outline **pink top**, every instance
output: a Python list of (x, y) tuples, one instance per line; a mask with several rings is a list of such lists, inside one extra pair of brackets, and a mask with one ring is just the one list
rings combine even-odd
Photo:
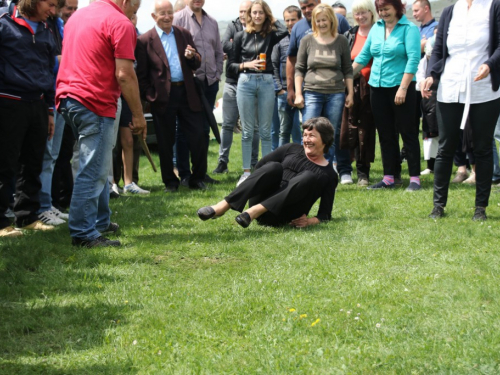
[(71, 97), (99, 116), (115, 118), (117, 107), (117, 101), (121, 91), (115, 75), (115, 59), (122, 59), (135, 60), (134, 53), (137, 35), (134, 26), (117, 5), (108, 0), (98, 0), (79, 10), (70, 18), (65, 26), (62, 57), (56, 83), (56, 107), (59, 108), (60, 100), (67, 97)]

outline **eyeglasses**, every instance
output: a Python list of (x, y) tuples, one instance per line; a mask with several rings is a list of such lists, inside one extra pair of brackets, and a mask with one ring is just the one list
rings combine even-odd
[(361, 11), (359, 12), (353, 13), (353, 14), (355, 17), (364, 16), (368, 14), (369, 13), (371, 12), (367, 11)]

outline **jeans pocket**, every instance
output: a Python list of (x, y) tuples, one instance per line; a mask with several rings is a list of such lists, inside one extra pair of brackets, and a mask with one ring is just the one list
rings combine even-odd
[(243, 84), (249, 82), (251, 78), (250, 74), (241, 73), (238, 80), (238, 84)]

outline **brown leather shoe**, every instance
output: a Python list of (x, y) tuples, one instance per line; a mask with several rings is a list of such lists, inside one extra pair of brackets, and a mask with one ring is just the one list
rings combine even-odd
[(455, 176), (451, 182), (454, 183), (461, 183), (466, 180), (469, 176), (470, 175), (466, 172), (457, 172)]

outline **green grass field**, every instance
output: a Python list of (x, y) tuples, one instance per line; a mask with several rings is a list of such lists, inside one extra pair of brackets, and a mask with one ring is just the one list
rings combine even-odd
[[(79, 249), (71, 246), (66, 224), (51, 233), (36, 233), (0, 242), (0, 374), (430, 374), (500, 374), (499, 195), (492, 192), (487, 223), (472, 222), (475, 187), (452, 185), (446, 218), (436, 222), (427, 218), (432, 208), (432, 176), (423, 177), (423, 191), (409, 194), (402, 189), (391, 191), (369, 191), (353, 186), (338, 186), (332, 222), (304, 229), (259, 227), (255, 222), (246, 230), (236, 224), (232, 210), (220, 219), (203, 222), (196, 217), (197, 208), (218, 201), (235, 186), (241, 166), (240, 136), (236, 136), (227, 175), (219, 177), (224, 183), (201, 193), (182, 188), (174, 195), (163, 194), (160, 175), (153, 173), (144, 157), (141, 161), (141, 186), (153, 190), (149, 197), (124, 196), (111, 202), (114, 220), (122, 226), (118, 238), (124, 245), (116, 249)], [(210, 143), (209, 171), (216, 167), (217, 143)], [(382, 175), (379, 153), (370, 178), (376, 182)]]

